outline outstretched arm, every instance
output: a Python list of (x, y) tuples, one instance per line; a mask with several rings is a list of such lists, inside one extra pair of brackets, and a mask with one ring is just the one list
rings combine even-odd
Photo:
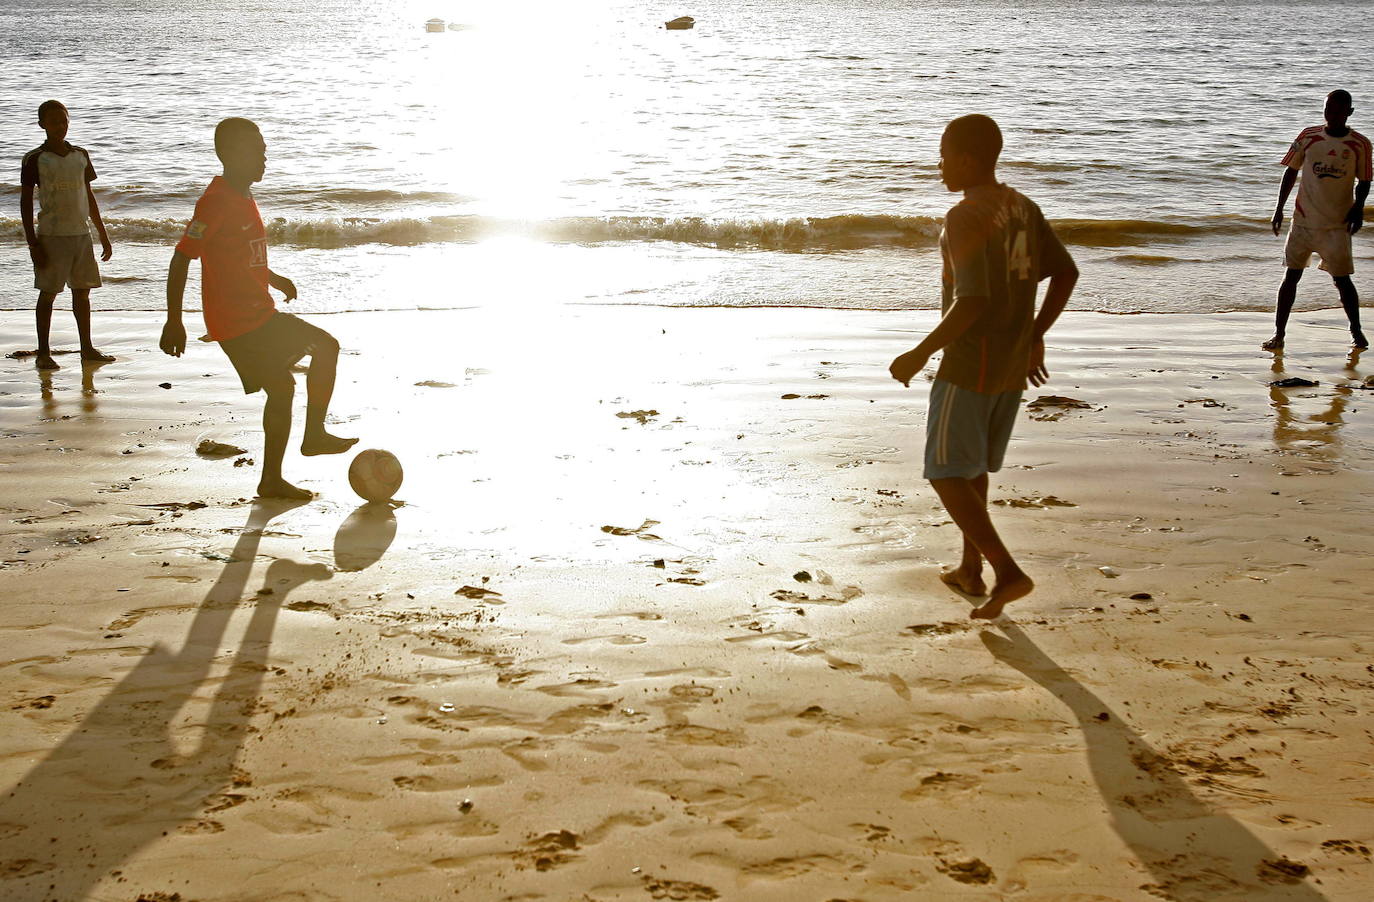
[(1364, 208), (1370, 192), (1371, 182), (1367, 180), (1361, 180), (1356, 185), (1354, 202), (1346, 217), (1346, 224), (1347, 230), (1352, 236), (1362, 228), (1364, 219)]
[(182, 307), (184, 291), (190, 263), (190, 258), (175, 250), (169, 267), (166, 290), (167, 318), (163, 328), (159, 345), (162, 351), (169, 355), (179, 357), (184, 353), (187, 339), (182, 319)]
[(1287, 200), (1297, 179), (1298, 170), (1288, 167), (1285, 171), (1281, 181), (1280, 190), (1277, 205), (1271, 223), (1273, 233), (1276, 237), (1282, 227)]
[(112, 257), (112, 246), (102, 219), (97, 201), (89, 182), (86, 185), (86, 190), (90, 217), (95, 226), (102, 248), (101, 261), (108, 262)]

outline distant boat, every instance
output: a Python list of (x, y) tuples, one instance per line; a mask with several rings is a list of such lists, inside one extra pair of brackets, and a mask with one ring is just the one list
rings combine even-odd
[(695, 21), (693, 17), (689, 16), (683, 16), (670, 20), (665, 23), (665, 28), (669, 30), (684, 30), (693, 28)]
[(439, 18), (431, 18), (425, 22), (425, 28), (427, 32), (441, 32), (445, 31), (445, 21)]

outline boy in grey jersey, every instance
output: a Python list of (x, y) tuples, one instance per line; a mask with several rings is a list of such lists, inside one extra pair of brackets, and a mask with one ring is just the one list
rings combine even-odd
[[(62, 103), (50, 99), (39, 106), (38, 119), (48, 138), (44, 143), (24, 156), (21, 167), (21, 217), (35, 272), (35, 288), (39, 290), (36, 318), (38, 344), (37, 365), (40, 369), (58, 369), (48, 344), (53, 304), (57, 294), (69, 286), (80, 340), (81, 359), (103, 363), (115, 359), (96, 350), (91, 340), (90, 317), (90, 289), (102, 286), (87, 221), (93, 222), (101, 242), (103, 262), (112, 259), (112, 248), (90, 183), (97, 177), (86, 150), (66, 142), (70, 115)], [(36, 227), (33, 206), (35, 192), (39, 195), (40, 207)]]
[[(931, 393), (924, 472), (964, 537), (960, 566), (941, 575), (946, 584), (971, 596), (989, 596), (970, 616), (989, 620), (1000, 615), (1005, 605), (1030, 593), (1035, 585), (1010, 555), (990, 520), (987, 509), (988, 473), (999, 470), (1026, 382), (1039, 386), (1047, 380), (1043, 338), (1065, 307), (1079, 275), (1076, 266), (1033, 202), (996, 180), (995, 167), (1002, 145), (1001, 131), (990, 117), (970, 114), (950, 122), (941, 139), (940, 172), (947, 189), (964, 192), (964, 199), (948, 212), (940, 241), (943, 263), (942, 319), (917, 347), (897, 357), (890, 366), (891, 375), (906, 386), (936, 351), (944, 352)], [(1048, 277), (1051, 282), (1038, 315), (1034, 309), (1039, 281)], [(995, 580), (990, 595), (981, 577), (984, 558), (993, 568)]]

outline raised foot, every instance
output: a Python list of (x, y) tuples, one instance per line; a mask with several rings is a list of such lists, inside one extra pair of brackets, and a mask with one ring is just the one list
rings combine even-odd
[(1284, 337), (1276, 335), (1272, 338), (1262, 343), (1261, 348), (1267, 350), (1281, 350), (1284, 346)]
[(993, 588), (988, 600), (970, 613), (970, 618), (992, 620), (1001, 615), (1005, 606), (1010, 603), (1024, 597), (1033, 591), (1035, 583), (1026, 575), (1022, 573), (1008, 580), (999, 580)]
[(94, 362), (113, 362), (116, 358), (112, 355), (105, 354), (94, 347), (81, 350), (80, 356), (83, 361)]
[(338, 437), (321, 430), (317, 433), (307, 434), (303, 439), (301, 447), (301, 453), (306, 456), (312, 456), (343, 453), (356, 444), (359, 439)]
[(962, 569), (954, 569), (941, 572), (939, 576), (942, 582), (959, 593), (973, 597), (981, 597), (987, 595), (987, 587), (980, 574), (970, 573)]
[(279, 498), (293, 500), (310, 500), (314, 498), (314, 493), (291, 484), (283, 479), (265, 479), (259, 483), (257, 490), (257, 496), (261, 498)]
[(41, 370), (53, 370), (61, 368), (51, 355), (47, 354), (39, 354), (36, 359), (36, 367)]
[(1369, 342), (1362, 332), (1357, 331), (1352, 333), (1352, 348), (1359, 349), (1367, 349), (1369, 346)]

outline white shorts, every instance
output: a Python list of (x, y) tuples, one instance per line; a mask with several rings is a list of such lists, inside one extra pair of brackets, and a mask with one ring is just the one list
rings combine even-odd
[(102, 283), (98, 265), (94, 255), (92, 239), (89, 234), (67, 236), (39, 235), (38, 239), (47, 257), (45, 267), (35, 270), (35, 288), (42, 292), (59, 293), (69, 287), (74, 290), (84, 290), (101, 287)]
[(1290, 229), (1285, 246), (1285, 266), (1290, 269), (1305, 269), (1313, 253), (1317, 254), (1321, 261), (1319, 267), (1334, 277), (1348, 276), (1354, 273), (1351, 236), (1344, 228), (1316, 229), (1294, 224)]

